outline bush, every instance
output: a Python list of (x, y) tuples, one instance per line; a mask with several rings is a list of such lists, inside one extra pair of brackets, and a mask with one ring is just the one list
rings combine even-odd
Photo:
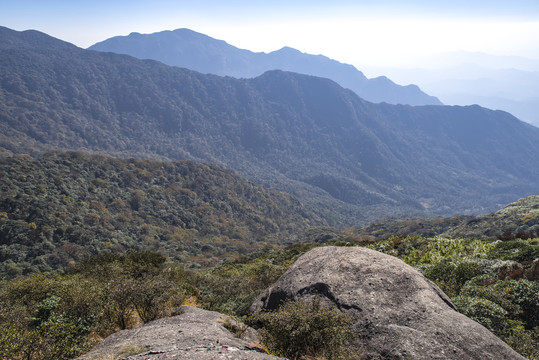
[(114, 324), (121, 329), (125, 329), (134, 325), (132, 320), (136, 320), (135, 312), (143, 323), (151, 321), (163, 316), (170, 316), (185, 298), (186, 292), (190, 291), (186, 282), (188, 275), (181, 267), (166, 261), (166, 257), (158, 253), (146, 251), (139, 252), (128, 251), (124, 254), (103, 254), (86, 259), (76, 266), (70, 268), (70, 272), (76, 275), (107, 282), (107, 290), (102, 301), (105, 305), (103, 311), (104, 317), (109, 319)]
[(188, 275), (184, 270), (174, 264), (166, 262), (166, 258), (159, 254), (147, 252), (129, 252), (125, 254), (108, 254), (88, 259), (69, 269), (69, 274), (50, 277), (42, 275), (35, 275), (0, 282), (0, 359), (66, 359), (75, 357), (90, 346), (89, 335), (104, 337), (119, 329), (125, 328), (161, 317), (175, 314), (187, 294), (193, 292), (186, 280)]
[(355, 341), (351, 328), (352, 320), (334, 306), (322, 305), (320, 298), (316, 298), (313, 302), (308, 302), (301, 300), (285, 302), (278, 310), (271, 312), (261, 312), (254, 315), (253, 320), (263, 327), (259, 332), (263, 342), (271, 352), (279, 356), (283, 356), (293, 359), (298, 359), (308, 356), (327, 359), (359, 359), (359, 355), (350, 355), (349, 346)]
[(497, 304), (489, 300), (482, 298), (463, 296), (458, 296), (451, 299), (459, 311), (470, 318), (480, 323), (494, 333), (503, 333), (507, 327), (506, 320), (507, 311)]
[(449, 296), (455, 296), (459, 294), (464, 284), (469, 280), (481, 274), (481, 265), (475, 262), (469, 261), (456, 262), (450, 261), (441, 261), (424, 267), (423, 273), (427, 278), (433, 281)]
[(507, 260), (514, 260), (520, 262), (528, 261), (532, 262), (534, 259), (539, 258), (539, 239), (531, 239), (527, 240), (517, 239), (515, 240), (503, 241), (497, 244), (491, 251), (490, 256), (493, 258)]
[(62, 299), (56, 296), (51, 296), (38, 304), (33, 317), (29, 319), (26, 309), (16, 308), (14, 314), (2, 313), (0, 317), (2, 321), (0, 328), (0, 359), (56, 360), (71, 359), (86, 351), (92, 344), (88, 339), (89, 329), (80, 319), (73, 319), (58, 311)]
[(200, 289), (202, 305), (207, 309), (224, 313), (235, 316), (243, 317), (249, 315), (249, 308), (260, 292), (273, 284), (299, 255), (306, 251), (304, 247), (293, 246), (285, 250), (273, 251), (256, 260), (245, 259), (233, 263), (229, 263), (205, 273), (198, 273), (196, 277), (196, 286)]
[(509, 320), (511, 326), (507, 333), (502, 337), (505, 342), (515, 350), (529, 359), (539, 359), (539, 327), (537, 327), (532, 330), (526, 330), (521, 323), (522, 322)]
[[(136, 280), (134, 284), (135, 291), (132, 295), (131, 302), (143, 324), (164, 316), (170, 315), (174, 312), (174, 308), (178, 308), (183, 302), (186, 296), (182, 289), (170, 279), (164, 276), (154, 276)], [(172, 307), (171, 311), (167, 312), (168, 305)]]
[(532, 329), (539, 326), (539, 283), (530, 281), (525, 279), (521, 279), (517, 280), (506, 280), (497, 283), (494, 287), (499, 293), (507, 294), (508, 300), (519, 308), (519, 312), (514, 314), (514, 317), (524, 321), (527, 329)]
[(494, 283), (490, 282), (481, 282), (482, 278), (486, 280), (486, 276), (471, 279), (463, 288), (461, 294), (470, 297), (481, 297), (497, 304), (505, 310), (510, 318), (522, 321), (527, 329), (529, 330), (539, 326), (539, 283), (530, 281), (525, 279), (499, 281)]

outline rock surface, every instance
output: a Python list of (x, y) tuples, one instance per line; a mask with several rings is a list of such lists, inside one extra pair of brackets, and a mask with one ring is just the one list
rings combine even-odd
[(275, 285), (261, 294), (252, 306), (251, 311), (276, 309), (283, 300), (292, 300), (320, 295), (327, 301), (331, 301), (353, 318), (364, 347), (363, 351), (368, 359), (524, 359), (484, 327), (456, 311), (449, 298), (436, 286), (415, 269), (394, 257), (361, 247), (318, 247), (300, 257)]
[(185, 360), (189, 359), (202, 360), (226, 359), (237, 360), (277, 360), (282, 358), (269, 355), (255, 346), (256, 340), (252, 333), (253, 329), (248, 329), (244, 340), (237, 338), (222, 325), (228, 317), (219, 313), (203, 310), (195, 307), (183, 306), (181, 315), (157, 320), (135, 329), (121, 331), (110, 336), (97, 345), (97, 347), (88, 353), (78, 358), (79, 360), (116, 359), (136, 360), (147, 359), (157, 360), (168, 359)]

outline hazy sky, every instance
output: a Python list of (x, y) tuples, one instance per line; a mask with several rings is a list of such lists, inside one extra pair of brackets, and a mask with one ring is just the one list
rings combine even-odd
[(363, 65), (405, 65), (419, 57), (435, 53), (461, 50), (484, 52), (497, 55), (514, 55), (539, 59), (539, 0), (439, 1), (394, 1), (375, 0), (353, 1), (343, 0), (329, 1), (307, 0), (303, 1), (259, 0), (206, 1), (140, 0), (0, 0), (0, 25), (17, 30), (36, 29), (85, 48), (97, 42), (116, 35), (126, 35), (132, 32), (148, 33), (179, 28), (189, 28), (245, 49), (268, 52), (287, 45), (312, 54), (323, 54), (340, 61), (350, 63), (359, 68)]

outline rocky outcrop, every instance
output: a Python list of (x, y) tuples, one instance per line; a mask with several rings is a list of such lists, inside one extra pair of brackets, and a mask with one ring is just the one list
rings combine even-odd
[(252, 311), (276, 309), (284, 300), (302, 299), (321, 295), (324, 300), (334, 303), (342, 310), (354, 318), (356, 329), (360, 336), (364, 354), (371, 359), (524, 359), (484, 327), (456, 311), (450, 300), (442, 291), (419, 272), (397, 258), (364, 248), (356, 247), (318, 247), (300, 257), (275, 285), (263, 292), (251, 307)]
[(158, 360), (172, 359), (179, 360), (210, 360), (221, 359), (244, 360), (277, 360), (282, 358), (269, 355), (256, 346), (256, 337), (253, 330), (242, 326), (244, 340), (233, 335), (223, 324), (227, 323), (234, 324), (233, 320), (219, 313), (203, 310), (195, 307), (183, 306), (181, 315), (154, 321), (135, 329), (121, 331), (110, 336), (97, 345), (95, 349), (77, 359), (80, 360), (116, 359), (137, 360), (147, 359)]

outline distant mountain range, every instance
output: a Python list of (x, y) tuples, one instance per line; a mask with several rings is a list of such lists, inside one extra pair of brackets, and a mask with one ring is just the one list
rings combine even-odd
[(385, 76), (369, 79), (352, 65), (344, 64), (321, 55), (310, 55), (288, 47), (269, 53), (257, 53), (237, 48), (223, 41), (186, 29), (178, 29), (173, 31), (164, 31), (152, 34), (133, 33), (127, 36), (117, 36), (91, 46), (90, 50), (104, 51), (130, 55), (142, 59), (151, 59), (160, 61), (168, 65), (183, 67), (200, 72), (239, 78), (250, 78), (258, 76), (269, 70), (283, 70), (332, 79), (343, 87), (350, 89), (364, 99), (373, 102), (386, 102), (392, 104), (431, 105), (443, 105), (438, 99), (423, 92), (415, 85), (399, 86)]
[(282, 190), (295, 195), (329, 225), (347, 226), (382, 217), (421, 214), (483, 213), (494, 210), (518, 198), (539, 192), (539, 129), (520, 121), (508, 113), (478, 107), (412, 106), (369, 103), (329, 79), (273, 70), (253, 79), (239, 79), (204, 74), (150, 60), (141, 61), (130, 56), (84, 50), (35, 31), (17, 32), (3, 27), (0, 31), (0, 147), (4, 154), (29, 153), (36, 155), (55, 149), (76, 149), (124, 157), (210, 161), (232, 169), (256, 183)]
[(539, 60), (511, 57), (496, 56), (479, 53), (458, 53), (447, 54), (443, 57), (432, 58), (424, 68), (407, 68), (369, 67), (364, 70), (373, 73), (381, 73), (387, 75), (397, 82), (407, 82), (412, 81), (431, 94), (434, 94), (446, 104), (461, 105), (477, 104), (490, 108), (508, 111), (520, 119), (539, 127)]

